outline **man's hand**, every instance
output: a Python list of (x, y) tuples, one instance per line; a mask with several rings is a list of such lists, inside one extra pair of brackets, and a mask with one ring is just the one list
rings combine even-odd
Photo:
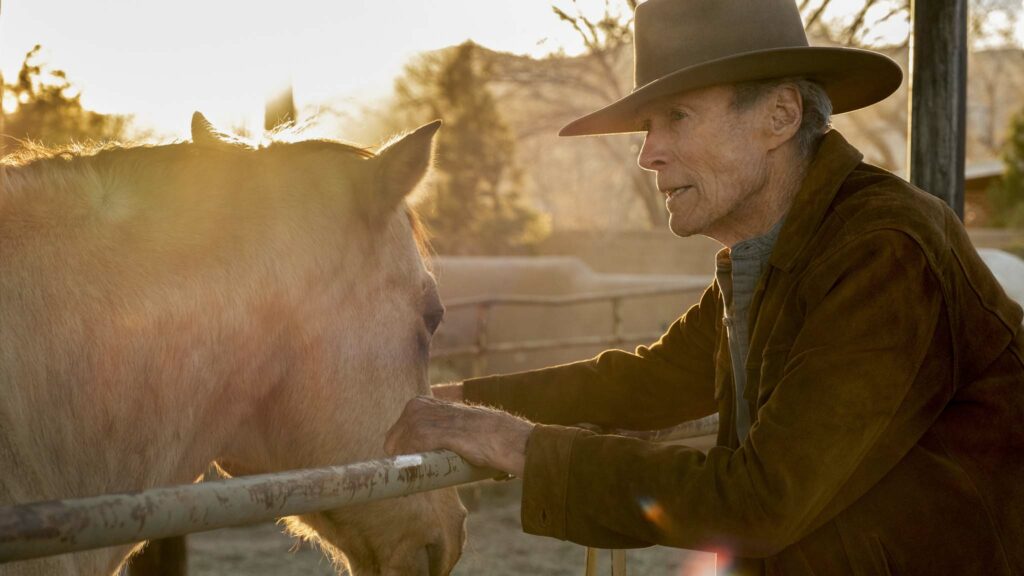
[(401, 416), (388, 432), (385, 442), (385, 451), (391, 455), (412, 453), (440, 449), (449, 449), (461, 455), (473, 465), (490, 468), (516, 475), (521, 477), (525, 463), (526, 444), (533, 427), (532, 423), (507, 413), (482, 407), (457, 404), (425, 396), (418, 396), (408, 402)]

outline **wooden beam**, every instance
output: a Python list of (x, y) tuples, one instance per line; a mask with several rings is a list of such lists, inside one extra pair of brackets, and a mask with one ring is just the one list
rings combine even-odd
[(912, 183), (945, 201), (963, 220), (964, 206), (964, 180), (967, 56), (967, 0), (912, 0), (913, 34), (911, 40), (911, 107), (909, 132), (908, 171)]

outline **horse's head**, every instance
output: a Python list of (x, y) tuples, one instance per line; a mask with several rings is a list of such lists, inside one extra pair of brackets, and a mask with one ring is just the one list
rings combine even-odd
[[(256, 266), (253, 284), (236, 287), (251, 304), (255, 330), (250, 337), (274, 344), (260, 356), (259, 399), (228, 442), (219, 462), (232, 475), (324, 466), (382, 457), (385, 432), (411, 396), (429, 393), (427, 374), (429, 343), (443, 313), (435, 282), (422, 260), (420, 232), (405, 200), (427, 172), (431, 156), (431, 142), (440, 122), (426, 125), (374, 154), (335, 143), (312, 141), (275, 145), (253, 151), (217, 133), (200, 115), (192, 123), (197, 156), (209, 155), (211, 162), (224, 161), (238, 170), (223, 179), (249, 183), (249, 193), (263, 196), (240, 210), (239, 217), (253, 216), (265, 240), (242, 249)], [(354, 574), (447, 574), (458, 559), (464, 539), (465, 512), (453, 488), (290, 519), (292, 530), (318, 538), (329, 551), (343, 553)]]

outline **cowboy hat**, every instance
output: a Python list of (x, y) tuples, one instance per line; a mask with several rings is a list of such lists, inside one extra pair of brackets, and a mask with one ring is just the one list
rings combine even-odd
[(809, 46), (795, 0), (648, 0), (637, 7), (634, 20), (634, 88), (630, 94), (603, 108), (569, 123), (558, 134), (562, 136), (609, 134), (641, 131), (635, 116), (639, 107), (657, 98), (709, 86), (788, 77), (803, 77), (820, 83), (830, 97), (835, 114), (858, 109), (880, 101), (895, 91), (902, 81), (902, 71), (892, 59), (875, 52), (850, 48)]

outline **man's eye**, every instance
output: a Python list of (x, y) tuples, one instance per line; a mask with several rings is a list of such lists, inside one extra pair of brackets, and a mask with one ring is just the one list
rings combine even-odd
[(673, 121), (679, 121), (688, 118), (688, 114), (682, 111), (678, 110), (672, 110), (670, 113), (670, 119)]

